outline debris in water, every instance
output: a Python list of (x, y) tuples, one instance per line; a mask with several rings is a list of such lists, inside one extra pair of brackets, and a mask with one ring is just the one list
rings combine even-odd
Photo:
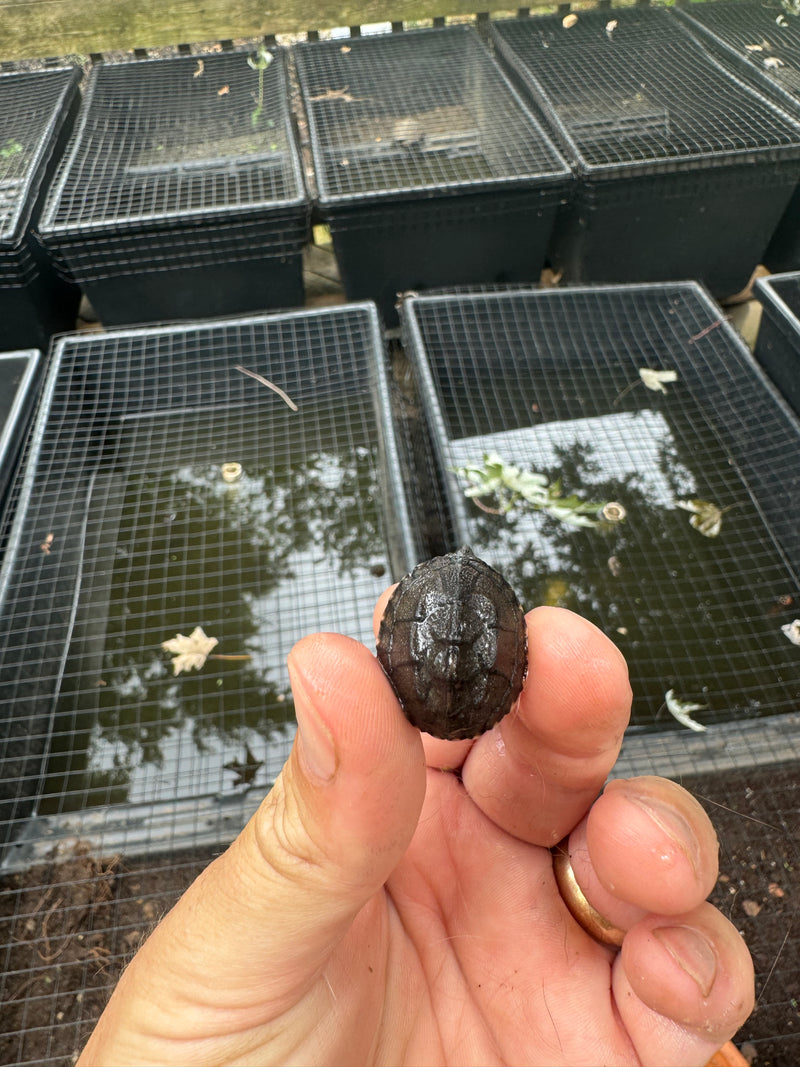
[(682, 725), (696, 732), (705, 732), (708, 728), (692, 718), (691, 713), (701, 710), (707, 709), (708, 705), (684, 701), (676, 697), (674, 689), (670, 689), (665, 695), (665, 701), (668, 712)]
[(240, 365), (236, 365), (234, 369), (254, 379), (267, 387), (276, 393), (287, 405), (291, 410), (297, 412), (299, 408), (282, 389), (261, 375)]

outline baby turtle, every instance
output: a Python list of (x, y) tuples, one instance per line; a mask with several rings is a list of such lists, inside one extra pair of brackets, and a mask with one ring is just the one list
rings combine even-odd
[(524, 613), (513, 590), (503, 577), (465, 547), (457, 552), (423, 562), (399, 582), (387, 605), (379, 629), (377, 655), (411, 724), (428, 733), (443, 739), (473, 738), (489, 729), (509, 711), (521, 692), (527, 669), (527, 638)]

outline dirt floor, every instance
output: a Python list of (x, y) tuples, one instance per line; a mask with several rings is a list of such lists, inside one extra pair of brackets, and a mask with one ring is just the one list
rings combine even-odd
[[(143, 939), (215, 852), (173, 854), (143, 863), (112, 855), (99, 862), (78, 845), (67, 858), (8, 877), (0, 887), (0, 945), (6, 945), (0, 990), (4, 1034), (0, 1035), (0, 1064), (73, 1064), (120, 973)], [(800, 780), (797, 766), (784, 765), (698, 777), (684, 782), (705, 806), (718, 829), (721, 845), (721, 872), (712, 899), (744, 935), (755, 961), (758, 1007), (737, 1037), (737, 1044), (755, 1067), (793, 1067), (800, 1062), (800, 954), (797, 947), (800, 928)]]

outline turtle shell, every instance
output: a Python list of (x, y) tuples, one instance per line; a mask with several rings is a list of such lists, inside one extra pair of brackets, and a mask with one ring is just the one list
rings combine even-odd
[(466, 548), (422, 563), (400, 581), (387, 605), (379, 627), (377, 655), (411, 724), (441, 739), (473, 738), (489, 729), (509, 711), (521, 692), (527, 669), (527, 637), (524, 612), (512, 588), (501, 575)]

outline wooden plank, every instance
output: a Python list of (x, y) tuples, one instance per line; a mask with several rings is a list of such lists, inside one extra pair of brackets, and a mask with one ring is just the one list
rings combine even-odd
[[(261, 0), (77, 0), (0, 0), (0, 60), (60, 55), (87, 56), (92, 53), (121, 49), (125, 50), (282, 33), (301, 33), (308, 30), (389, 21), (417, 21), (439, 16), (468, 15), (486, 7), (475, 0), (399, 0), (387, 13), (387, 6), (374, 0), (364, 0), (349, 7), (340, 0), (277, 0), (266, 9)], [(507, 5), (500, 10), (510, 14), (514, 9)]]

